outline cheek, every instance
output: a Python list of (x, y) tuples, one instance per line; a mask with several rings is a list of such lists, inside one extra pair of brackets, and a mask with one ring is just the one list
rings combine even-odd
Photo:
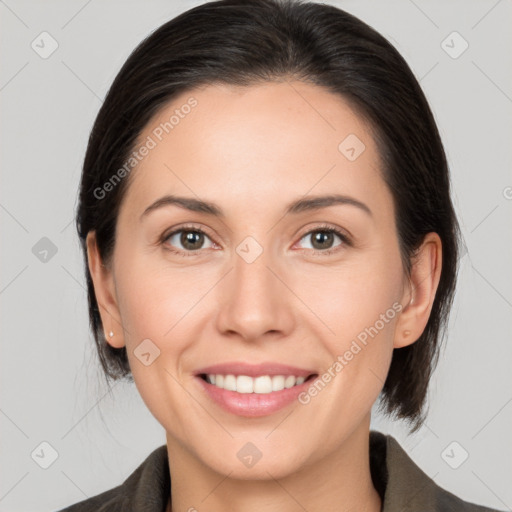
[(184, 410), (190, 406), (190, 400), (181, 383), (180, 365), (184, 355), (193, 344), (194, 336), (190, 336), (190, 327), (194, 322), (194, 306), (205, 292), (194, 287), (185, 274), (176, 269), (162, 268), (161, 263), (152, 267), (152, 258), (132, 256), (128, 256), (117, 266), (116, 275), (118, 302), (125, 333), (125, 342), (130, 366), (135, 384), (148, 409), (161, 424), (166, 426), (173, 425), (173, 429), (183, 437), (187, 428), (175, 411)]
[[(360, 335), (364, 342), (364, 333), (376, 326), (378, 331), (388, 332), (393, 328), (400, 309), (399, 299), (401, 298), (402, 277), (400, 261), (396, 259), (392, 260), (373, 253), (368, 257), (355, 260), (337, 270), (313, 269), (309, 272), (306, 282), (302, 276), (302, 286), (297, 278), (295, 289), (300, 291), (304, 301), (310, 309), (322, 322), (315, 322), (323, 326), (324, 338), (331, 339), (331, 344), (341, 350), (346, 343)], [(329, 331), (331, 336), (324, 335)]]
[[(400, 303), (402, 280), (401, 265), (397, 253), (394, 258), (375, 254), (370, 258), (360, 259), (350, 267), (345, 268), (337, 274), (332, 273), (327, 280), (324, 273), (324, 286), (313, 286), (316, 276), (312, 275), (307, 288), (308, 304), (314, 305), (314, 312), (323, 321), (311, 323), (314, 329), (318, 340), (322, 340), (329, 359), (328, 365), (324, 370), (326, 380), (330, 379), (329, 374), (336, 375), (331, 380), (335, 385), (328, 384), (334, 394), (344, 398), (336, 401), (332, 396), (338, 414), (344, 411), (365, 410), (375, 400), (384, 384), (392, 356), (395, 327), (402, 308)], [(320, 278), (320, 269), (316, 278)]]
[(125, 252), (125, 257), (119, 258), (119, 264), (116, 270), (116, 277), (119, 306), (121, 315), (128, 334), (128, 341), (132, 344), (137, 342), (137, 337), (152, 338), (161, 342), (168, 339), (173, 339), (173, 331), (181, 327), (180, 323), (184, 321), (189, 323), (194, 314), (194, 308), (200, 300), (206, 285), (204, 276), (200, 279), (200, 272), (169, 264), (163, 255), (157, 254), (163, 249), (157, 248), (154, 254), (148, 255)]
[[(349, 429), (358, 424), (368, 414), (383, 388), (392, 358), (395, 325), (401, 309), (400, 302), (394, 301), (391, 293), (384, 287), (379, 290), (372, 288), (363, 289), (357, 286), (352, 290), (348, 286), (343, 292), (343, 300), (325, 302), (326, 311), (330, 313), (323, 318), (336, 334), (326, 333), (325, 327), (321, 326), (317, 331), (318, 339), (323, 341), (323, 350), (327, 353), (326, 364), (320, 377), (322, 382), (312, 390), (310, 396), (304, 396), (304, 404), (311, 400), (314, 413), (320, 423), (344, 425)], [(335, 428), (325, 434), (325, 445), (334, 446), (339, 441), (338, 434)], [(327, 402), (330, 407), (324, 407)]]

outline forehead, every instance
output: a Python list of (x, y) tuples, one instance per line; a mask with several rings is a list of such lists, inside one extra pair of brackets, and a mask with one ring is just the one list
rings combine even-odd
[(315, 85), (296, 82), (266, 83), (244, 87), (214, 84), (185, 92), (161, 109), (140, 134), (138, 146), (146, 144), (150, 149), (134, 168), (130, 177), (131, 182), (122, 206), (132, 213), (140, 215), (150, 202), (167, 193), (186, 194), (226, 205), (227, 215), (231, 206), (238, 215), (240, 208), (278, 209), (295, 198), (309, 194), (341, 193), (367, 199), (367, 203), (390, 199), (381, 179), (379, 156), (369, 128), (343, 98)]

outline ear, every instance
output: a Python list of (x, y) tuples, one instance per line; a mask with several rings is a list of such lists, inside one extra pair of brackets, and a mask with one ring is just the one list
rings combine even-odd
[[(87, 247), (88, 265), (92, 280), (104, 331), (105, 338), (110, 345), (115, 348), (121, 348), (125, 345), (123, 332), (117, 301), (113, 272), (103, 264), (97, 247), (95, 231), (90, 231), (87, 236), (86, 243)], [(113, 331), (113, 336), (108, 335)]]
[(401, 300), (403, 307), (398, 321), (395, 333), (394, 348), (400, 348), (412, 344), (421, 336), (427, 324), (435, 297), (440, 278), (442, 265), (442, 243), (438, 234), (433, 232), (426, 235), (423, 242), (412, 260), (411, 275)]

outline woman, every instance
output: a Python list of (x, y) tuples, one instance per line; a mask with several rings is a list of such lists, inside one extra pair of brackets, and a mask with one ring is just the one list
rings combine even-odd
[(442, 143), (428, 103), (406, 62), (383, 37), (358, 19), (335, 7), (304, 2), (224, 0), (193, 8), (160, 27), (138, 46), (117, 75), (94, 124), (85, 158), (77, 214), (77, 226), (85, 258), (92, 329), (106, 376), (133, 379), (147, 407), (165, 429), (167, 443), (154, 451), (123, 484), (64, 510), (202, 511), (249, 510), (309, 511), (490, 510), (464, 501), (438, 486), (417, 467), (393, 438), (369, 429), (371, 408), (378, 398), (384, 411), (418, 429), (424, 420), (426, 394), (454, 294), (460, 234), (451, 199), (448, 169)]

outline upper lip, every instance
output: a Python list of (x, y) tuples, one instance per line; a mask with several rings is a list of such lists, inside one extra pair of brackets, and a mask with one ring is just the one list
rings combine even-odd
[(199, 369), (196, 373), (197, 375), (206, 374), (217, 374), (226, 375), (231, 374), (236, 376), (240, 375), (244, 375), (252, 377), (256, 377), (266, 375), (273, 376), (277, 375), (303, 377), (305, 378), (315, 373), (314, 370), (300, 368), (273, 362), (255, 364), (257, 365), (240, 362), (230, 362), (213, 365)]

